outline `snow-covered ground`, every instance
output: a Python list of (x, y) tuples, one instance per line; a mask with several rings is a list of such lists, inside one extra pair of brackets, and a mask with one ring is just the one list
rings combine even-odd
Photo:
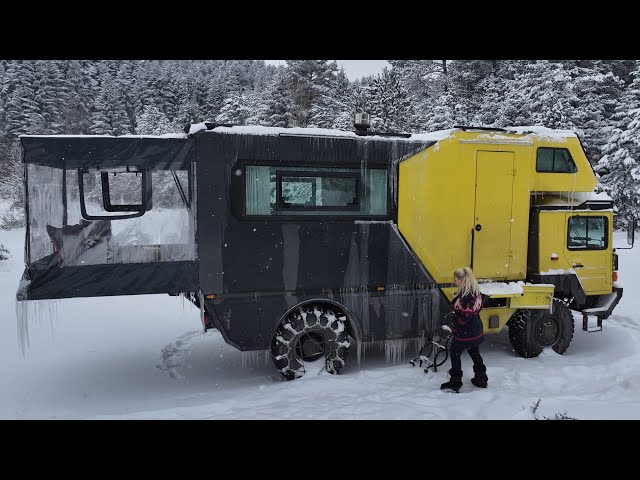
[[(581, 317), (575, 314), (576, 332), (570, 348), (563, 357), (548, 349), (532, 360), (514, 356), (505, 330), (488, 338), (480, 349), (488, 367), (489, 389), (477, 389), (469, 382), (472, 374), (470, 357), (463, 353), (464, 385), (459, 395), (440, 391), (438, 386), (447, 379), (448, 362), (435, 373), (412, 367), (407, 362), (387, 365), (384, 352), (368, 350), (359, 367), (354, 354), (340, 376), (332, 376), (319, 368), (292, 382), (281, 381), (271, 364), (226, 345), (218, 331), (202, 333), (197, 309), (177, 298), (164, 295), (73, 299), (50, 302), (31, 308), (41, 315), (29, 323), (29, 344), (23, 355), (20, 349), (14, 297), (23, 269), (23, 230), (0, 231), (0, 242), (10, 250), (13, 257), (0, 263), (0, 419), (460, 419), (517, 419), (554, 418), (558, 415), (581, 419), (640, 419), (640, 245), (631, 250), (620, 250), (620, 282), (625, 288), (625, 296), (600, 333), (588, 333), (581, 331)], [(616, 246), (625, 245), (624, 234), (616, 233)], [(531, 406), (538, 403), (535, 415)]]

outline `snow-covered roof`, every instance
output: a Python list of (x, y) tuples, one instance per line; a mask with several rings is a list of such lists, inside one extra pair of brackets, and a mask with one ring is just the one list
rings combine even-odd
[[(280, 134), (343, 137), (357, 137), (355, 132), (336, 129), (292, 127), (293, 128), (268, 127), (253, 125), (245, 126), (216, 126), (212, 131), (223, 133), (262, 135), (276, 135)], [(551, 140), (559, 140), (569, 137), (576, 137), (575, 132), (568, 130), (555, 130), (539, 126), (514, 126), (504, 128), (505, 132), (488, 132), (481, 134), (492, 140), (507, 140), (514, 141), (514, 137), (507, 134), (518, 134), (525, 135), (519, 141), (527, 140), (532, 135), (545, 137)], [(413, 141), (439, 141), (449, 137), (452, 133), (462, 130), (459, 128), (448, 129), (425, 133), (413, 134), (405, 139)], [(191, 125), (189, 134), (194, 134), (201, 130), (207, 130), (206, 122)], [(387, 139), (389, 137), (383, 136), (370, 135), (367, 137), (374, 137)], [(479, 131), (483, 129), (478, 126)]]
[(504, 127), (509, 133), (528, 134), (534, 134), (538, 136), (542, 136), (547, 137), (552, 140), (560, 140), (569, 137), (577, 137), (576, 133), (570, 130), (556, 130), (545, 127), (539, 126), (515, 126), (511, 127)]
[[(252, 135), (278, 135), (283, 134), (294, 135), (340, 137), (359, 137), (355, 132), (336, 129), (294, 127), (290, 128), (257, 126), (258, 125), (249, 125), (245, 126), (218, 126), (211, 130), (215, 132)], [(555, 130), (538, 126), (517, 126), (505, 128), (505, 133), (486, 132), (481, 137), (495, 141), (514, 141), (514, 137), (506, 135), (515, 133), (525, 135), (518, 141), (527, 140), (529, 135), (543, 136), (555, 141), (569, 137), (576, 137), (575, 133), (569, 130)], [(412, 134), (408, 137), (393, 137), (393, 141), (404, 140), (413, 141), (436, 142), (448, 138), (453, 132), (460, 131), (459, 127), (426, 133)], [(121, 135), (116, 138), (185, 138), (202, 130), (207, 130), (206, 121), (190, 125), (188, 134), (182, 133), (171, 133), (159, 135)], [(20, 135), (20, 137), (80, 138), (113, 138), (113, 135)], [(372, 138), (390, 140), (389, 136), (367, 135), (367, 138)]]
[[(232, 127), (222, 126), (215, 127), (211, 131), (219, 133), (248, 134), (246, 135), (294, 135), (336, 137), (349, 137), (354, 138), (359, 136), (355, 132), (336, 129), (294, 127), (290, 128), (257, 126), (251, 126), (233, 126)], [(393, 140), (426, 141), (438, 141), (448, 137), (456, 129), (450, 129), (420, 134), (413, 134), (409, 137), (393, 137)], [(193, 134), (199, 131), (207, 129), (205, 122), (191, 125), (189, 134)], [(380, 136), (373, 134), (365, 138), (372, 138), (389, 140), (387, 136)]]
[(49, 138), (113, 138), (151, 138), (155, 139), (160, 138), (186, 138), (188, 134), (180, 133), (168, 133), (170, 134), (154, 135), (122, 135), (118, 136), (108, 135), (62, 135), (64, 134), (56, 135), (19, 135), (19, 139), (25, 137), (25, 138), (36, 137), (40, 138), (44, 137)]

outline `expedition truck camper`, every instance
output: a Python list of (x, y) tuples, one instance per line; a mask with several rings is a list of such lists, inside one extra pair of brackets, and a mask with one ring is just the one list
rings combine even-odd
[(613, 244), (613, 202), (605, 194), (595, 194), (596, 178), (575, 133), (537, 127), (505, 129), (461, 127), (429, 134), (400, 135), (318, 129), (223, 126), (205, 123), (191, 126), (190, 134), (155, 136), (22, 136), (27, 219), (24, 274), (16, 296), (19, 301), (81, 297), (146, 294), (183, 295), (200, 308), (204, 329), (218, 328), (227, 343), (244, 352), (264, 350), (284, 377), (290, 380), (303, 375), (305, 362), (323, 358), (328, 372), (337, 373), (346, 364), (347, 353), (380, 342), (392, 357), (411, 345), (418, 349), (423, 339), (441, 325), (453, 294), (452, 271), (462, 266), (472, 266), (486, 299), (481, 315), (486, 333), (498, 333), (506, 324), (514, 351), (524, 357), (536, 357), (546, 346), (564, 354), (574, 334), (573, 310), (583, 313), (583, 330), (590, 330), (588, 317), (595, 317), (598, 329), (620, 301), (622, 290), (616, 283), (617, 257)]

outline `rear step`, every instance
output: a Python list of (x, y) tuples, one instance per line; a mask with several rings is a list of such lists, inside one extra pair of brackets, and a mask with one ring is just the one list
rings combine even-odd
[[(620, 300), (622, 296), (623, 289), (614, 287), (613, 293), (600, 297), (594, 307), (586, 309), (582, 311), (583, 319), (583, 330), (589, 332), (597, 332), (602, 330), (602, 320), (608, 318)], [(597, 316), (597, 327), (589, 330), (588, 321), (588, 316)]]

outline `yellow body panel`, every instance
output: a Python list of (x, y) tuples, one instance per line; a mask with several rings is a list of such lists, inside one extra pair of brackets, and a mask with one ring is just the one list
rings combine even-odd
[[(530, 191), (533, 182), (531, 166), (534, 161), (531, 141), (521, 141), (519, 135), (510, 135), (507, 140), (489, 141), (486, 134), (460, 131), (400, 163), (398, 186), (398, 228), (427, 269), (438, 283), (451, 282), (452, 271), (462, 266), (471, 266), (472, 257), (478, 278), (498, 280), (513, 280), (524, 279), (526, 275)], [(473, 230), (480, 224), (481, 230)]]
[[(530, 199), (539, 192), (592, 192), (596, 182), (595, 176), (577, 138), (545, 135), (453, 131), (450, 136), (399, 164), (398, 187), (398, 228), (420, 260), (438, 283), (450, 283), (453, 271), (462, 266), (472, 266), (478, 278), (498, 281), (526, 279), (527, 269)], [(578, 169), (577, 173), (536, 173), (536, 155), (539, 147), (568, 149)]]
[[(506, 307), (486, 307), (481, 310), (480, 315), (483, 325), (484, 333), (498, 333), (504, 326), (516, 310), (525, 308), (528, 309), (550, 309), (555, 287), (552, 285), (522, 285), (523, 293), (503, 293), (491, 295), (491, 298), (507, 298)], [(454, 287), (446, 287), (441, 289), (450, 302), (451, 301), (457, 289)], [(489, 328), (489, 320), (491, 316), (498, 316), (498, 326), (493, 328)]]
[[(451, 282), (452, 273), (458, 267), (470, 264), (471, 230), (473, 223), (473, 207), (475, 200), (475, 156), (462, 155), (460, 145), (455, 137), (450, 137), (427, 149), (400, 163), (398, 179), (398, 228), (422, 262), (438, 283)], [(461, 174), (461, 172), (474, 172), (474, 174)]]
[[(499, 333), (500, 331), (508, 321), (516, 310), (517, 309), (511, 308), (486, 308), (481, 310), (480, 314), (483, 325), (483, 333), (488, 334)], [(494, 315), (498, 317), (498, 327), (494, 328), (489, 328), (489, 318)]]
[[(560, 210), (558, 211), (544, 211), (539, 213), (539, 245), (538, 249), (540, 272), (553, 274), (562, 273), (570, 274), (575, 272), (584, 290), (587, 295), (597, 295), (611, 293), (612, 289), (612, 233), (613, 215), (611, 211), (572, 211)], [(605, 216), (608, 220), (608, 243), (607, 248), (600, 250), (570, 250), (567, 245), (568, 224), (570, 216), (585, 216), (600, 217)]]

